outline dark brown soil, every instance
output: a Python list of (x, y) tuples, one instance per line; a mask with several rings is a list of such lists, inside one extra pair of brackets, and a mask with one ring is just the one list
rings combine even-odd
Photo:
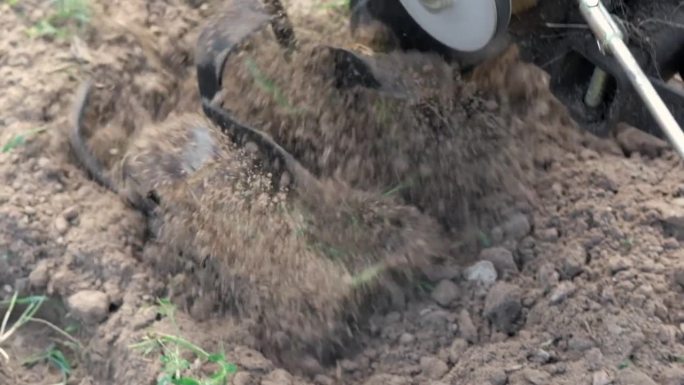
[[(185, 113), (199, 113), (191, 53), (200, 20), (213, 13), (216, 5), (178, 1), (98, 1), (107, 17), (93, 19), (86, 30), (65, 40), (27, 37), (26, 31), (51, 12), (48, 3), (31, 1), (0, 5), (0, 87), (0, 146), (36, 128), (43, 129), (0, 157), (0, 296), (3, 301), (14, 293), (46, 295), (52, 299), (39, 316), (70, 332), (83, 346), (75, 349), (45, 324), (28, 324), (0, 346), (10, 355), (9, 363), (0, 358), (0, 384), (52, 384), (60, 382), (60, 373), (43, 361), (28, 367), (22, 361), (56, 343), (74, 367), (68, 384), (155, 384), (161, 365), (158, 357), (145, 357), (130, 347), (152, 331), (175, 333), (211, 352), (222, 350), (239, 367), (232, 384), (684, 384), (684, 271), (680, 243), (684, 242), (681, 161), (657, 139), (623, 135), (620, 140), (600, 141), (580, 132), (548, 91), (545, 73), (516, 59), (516, 50), (480, 67), (469, 79), (460, 79), (451, 68), (433, 58), (410, 54), (375, 55), (413, 96), (409, 101), (368, 91), (339, 91), (330, 86), (325, 55), (294, 58), (292, 64), (283, 63), (267, 44), (260, 45), (254, 61), (303, 112), (291, 115), (259, 88), (244, 67), (233, 66), (234, 85), (224, 103), (235, 108), (240, 117), (269, 132), (321, 179), (323, 193), (314, 198), (291, 191), (280, 201), (269, 191), (263, 205), (242, 205), (233, 190), (221, 188), (216, 181), (233, 174), (218, 162), (189, 177), (184, 188), (164, 190), (167, 223), (153, 242), (145, 232), (150, 223), (121, 198), (92, 181), (70, 154), (65, 135), (70, 104), (81, 78), (93, 77), (98, 87), (95, 108), (89, 115), (94, 153), (110, 168), (123, 156), (130, 134), (148, 127), (166, 127)], [(286, 325), (282, 330), (296, 338), (321, 329), (297, 330), (291, 326), (310, 321), (310, 312), (277, 310), (283, 299), (334, 318), (356, 314), (353, 349), (313, 379), (283, 370), (283, 363), (271, 359), (260, 323)], [(338, 305), (350, 291), (348, 278), (376, 262), (432, 254), (441, 256), (400, 289), (401, 279), (388, 280), (372, 306), (358, 311)], [(322, 39), (352, 48), (341, 14), (314, 2), (287, 4), (307, 49)], [(322, 250), (308, 250), (289, 230), (304, 223), (298, 213), (309, 212), (310, 239), (354, 247), (342, 265), (332, 263)], [(154, 308), (156, 298), (172, 297), (179, 310), (175, 326)], [(235, 260), (208, 259), (207, 276), (195, 267), (216, 248), (233, 248)], [(339, 218), (352, 212), (367, 221), (361, 235)], [(447, 239), (429, 230), (433, 219), (453, 228)], [(418, 182), (385, 197), (382, 193), (401, 186), (418, 171)], [(468, 239), (467, 230), (477, 234), (477, 248), (457, 246)], [(271, 281), (238, 281), (253, 271)], [(450, 246), (448, 253), (431, 251), (442, 239)], [(274, 202), (289, 202), (291, 210), (274, 210)], [(234, 298), (243, 298), (242, 307), (228, 307)], [(494, 267), (497, 280), (486, 278)], [(326, 338), (313, 337), (324, 348)], [(383, 115), (382, 106), (396, 108)]]
[[(500, 201), (504, 192), (508, 195), (518, 192), (528, 177), (533, 153), (519, 150), (528, 148), (533, 133), (513, 121), (511, 114), (497, 114), (498, 102), (485, 100), (470, 86), (461, 79), (457, 68), (453, 68), (437, 57), (415, 53), (376, 54), (368, 59), (389, 89), (380, 91), (365, 88), (337, 89), (333, 59), (327, 50), (320, 50), (321, 41), (302, 41), (302, 50), (286, 60), (274, 39), (266, 33), (228, 63), (222, 104), (242, 121), (265, 130), (317, 175), (338, 177), (356, 187), (392, 192), (437, 218), (445, 225), (460, 230), (467, 224), (478, 224), (477, 217), (498, 212), (499, 207), (493, 207), (492, 202)], [(272, 83), (272, 87), (263, 87), (264, 81)]]

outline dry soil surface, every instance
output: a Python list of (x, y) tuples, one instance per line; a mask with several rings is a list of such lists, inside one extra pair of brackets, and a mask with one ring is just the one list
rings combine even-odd
[[(312, 378), (299, 377), (279, 367), (254, 348), (255, 340), (247, 326), (230, 317), (213, 314), (198, 318), (179, 308), (175, 322), (161, 314), (155, 299), (171, 297), (178, 276), (167, 276), (152, 268), (143, 256), (155, 251), (145, 244), (145, 219), (113, 193), (97, 185), (72, 159), (64, 138), (72, 99), (81, 78), (92, 76), (100, 88), (99, 119), (112, 135), (99, 135), (98, 156), (113, 159), (122, 151), (125, 135), (140, 127), (143, 120), (162, 121), (173, 111), (199, 111), (191, 53), (201, 21), (221, 4), (176, 0), (94, 2), (98, 9), (84, 28), (62, 37), (28, 37), (28, 31), (55, 12), (49, 1), (28, 0), (0, 4), (0, 142), (6, 151), (0, 154), (0, 299), (7, 300), (16, 292), (25, 295), (46, 295), (49, 299), (37, 316), (70, 333), (69, 338), (39, 322), (29, 323), (0, 343), (10, 360), (0, 356), (0, 384), (55, 384), (63, 377), (46, 359), (25, 366), (24, 360), (48, 350), (64, 352), (72, 367), (68, 384), (155, 384), (162, 365), (159, 355), (146, 356), (130, 347), (154, 331), (178, 335), (211, 352), (223, 351), (238, 367), (231, 384), (491, 384), (684, 385), (684, 232), (684, 169), (676, 155), (661, 142), (626, 126), (613, 140), (599, 141), (579, 132), (546, 90), (544, 74), (511, 58), (484, 66), (469, 87), (479, 89), (474, 108), (498, 117), (497, 124), (526, 135), (523, 142), (531, 159), (523, 196), (512, 195), (489, 228), (478, 228), (478, 246), (458, 248), (421, 283), (422, 294), (395, 303), (392, 311), (379, 311), (361, 322), (366, 325), (357, 337), (361, 347)], [(328, 32), (346, 33), (343, 19), (330, 4), (303, 2), (288, 4), (304, 34), (315, 35), (326, 22)], [(190, 369), (199, 374), (211, 369), (194, 366)], [(121, 111), (140, 110), (129, 117)]]

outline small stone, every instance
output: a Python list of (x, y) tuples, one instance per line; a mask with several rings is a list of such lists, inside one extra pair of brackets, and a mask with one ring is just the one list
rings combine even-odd
[(54, 225), (55, 229), (60, 235), (64, 235), (68, 230), (69, 228), (69, 224), (67, 220), (63, 217), (61, 216), (56, 218)]
[(548, 370), (549, 373), (553, 376), (562, 375), (566, 373), (568, 368), (567, 368), (566, 364), (561, 362), (562, 363), (553, 364), (549, 365)]
[(613, 193), (617, 193), (619, 190), (619, 185), (613, 176), (609, 174), (599, 173), (593, 173), (592, 175), (591, 184), (605, 191)]
[(83, 290), (71, 295), (66, 301), (71, 312), (79, 318), (88, 323), (98, 323), (103, 321), (107, 317), (109, 308), (109, 299), (106, 293), (94, 290)]
[(415, 340), (415, 336), (409, 333), (404, 333), (400, 336), (399, 341), (399, 343), (403, 345), (407, 345), (412, 344)]
[(509, 238), (517, 240), (521, 239), (530, 233), (531, 229), (531, 226), (527, 216), (521, 213), (518, 213), (509, 218), (502, 226), (505, 236)]
[(240, 346), (235, 349), (236, 357), (236, 364), (243, 368), (247, 370), (255, 371), (266, 372), (272, 368), (272, 363), (268, 360), (259, 352), (253, 349), (245, 347)]
[(534, 289), (531, 290), (528, 291), (527, 290), (522, 299), (522, 303), (523, 307), (528, 308), (532, 308), (537, 302), (543, 294), (538, 290)]
[(546, 229), (541, 229), (537, 231), (536, 230), (535, 236), (538, 240), (547, 242), (551, 242), (555, 241), (559, 239), (559, 234), (557, 229), (555, 228), (548, 228)]
[(480, 252), (479, 259), (492, 262), (499, 276), (503, 277), (511, 273), (518, 273), (518, 268), (514, 260), (513, 255), (510, 251), (502, 247), (494, 247), (485, 249)]
[(601, 370), (596, 372), (595, 372), (592, 377), (592, 385), (608, 385), (612, 383), (612, 381), (609, 376), (607, 372)]
[(448, 366), (446, 363), (435, 357), (422, 357), (420, 360), (420, 365), (422, 373), (426, 375), (429, 378), (435, 380), (442, 378), (448, 371)]
[(655, 292), (655, 291), (652, 285), (648, 283), (643, 283), (645, 284), (642, 284), (637, 288), (636, 293), (644, 295), (648, 297), (653, 296)]
[(232, 385), (248, 385), (252, 382), (252, 378), (250, 373), (245, 371), (239, 371), (233, 375), (232, 380)]
[(654, 306), (654, 314), (662, 321), (666, 322), (668, 319), (669, 311), (667, 307), (661, 303), (660, 302), (656, 302)]
[(493, 263), (489, 261), (479, 261), (465, 270), (464, 273), (466, 280), (483, 284), (488, 286), (496, 282), (497, 277), (497, 273), (495, 267)]
[(79, 217), (78, 207), (76, 206), (72, 206), (68, 208), (62, 213), (62, 215), (66, 220), (70, 222), (74, 220)]
[(436, 302), (440, 305), (445, 307), (449, 305), (455, 301), (460, 295), (459, 287), (456, 284), (449, 280), (441, 280), (432, 292), (431, 297)]
[(608, 264), (612, 275), (614, 275), (622, 271), (626, 271), (632, 267), (631, 261), (625, 258), (617, 256), (609, 257)]
[(492, 287), (486, 297), (484, 309), (484, 316), (500, 331), (510, 334), (516, 331), (519, 326), (515, 324), (520, 318), (522, 311), (521, 297), (520, 290), (517, 286), (503, 282), (499, 282)]
[(671, 346), (676, 343), (677, 330), (676, 326), (660, 325), (658, 329), (657, 336), (658, 339), (662, 344)]
[(643, 131), (624, 123), (620, 123), (617, 128), (619, 132), (617, 136), (617, 141), (623, 150), (629, 154), (636, 152), (652, 157), (658, 156), (664, 150), (668, 148), (668, 143)]
[(552, 291), (550, 297), (550, 305), (556, 305), (562, 303), (566, 299), (575, 293), (576, 289), (575, 284), (570, 281), (563, 281), (557, 286)]
[(453, 364), (457, 363), (462, 354), (466, 351), (468, 347), (468, 343), (465, 339), (457, 338), (452, 343), (449, 349), (449, 361)]
[(260, 385), (291, 385), (293, 384), (291, 375), (283, 369), (276, 369), (263, 378)]
[(636, 369), (632, 368), (627, 368), (618, 372), (616, 380), (616, 385), (657, 385), (657, 383), (644, 373)]
[(553, 287), (557, 285), (560, 277), (553, 264), (548, 262), (542, 264), (539, 268), (537, 272), (537, 277), (536, 277), (545, 293), (549, 291)]
[(43, 260), (38, 263), (34, 269), (29, 275), (28, 279), (31, 287), (36, 288), (43, 288), (47, 286), (49, 279), (49, 268), (48, 264), (46, 260)]
[(543, 349), (538, 349), (538, 350), (534, 352), (530, 355), (528, 359), (532, 362), (543, 364), (547, 363), (551, 360), (552, 356), (550, 353)]
[(584, 271), (584, 266), (586, 263), (587, 257), (587, 253), (584, 247), (576, 242), (564, 248), (562, 252), (563, 256), (563, 262), (560, 269), (561, 278), (569, 281)]
[[(584, 352), (593, 348), (595, 344), (591, 339), (578, 335), (580, 336), (573, 336), (568, 342), (568, 350), (580, 352)], [(592, 354), (596, 354), (593, 351)], [(599, 352), (600, 354), (600, 349)], [(601, 357), (603, 356), (598, 356)]]
[(475, 326), (469, 313), (465, 308), (459, 314), (458, 321), (459, 329), (461, 336), (467, 341), (471, 343), (476, 343), (478, 340), (478, 332)]
[(40, 169), (44, 169), (50, 166), (51, 164), (50, 160), (44, 157), (40, 157), (37, 163)]
[(501, 369), (493, 369), (490, 373), (488, 377), (489, 384), (492, 385), (505, 385), (508, 381), (508, 377), (505, 371)]

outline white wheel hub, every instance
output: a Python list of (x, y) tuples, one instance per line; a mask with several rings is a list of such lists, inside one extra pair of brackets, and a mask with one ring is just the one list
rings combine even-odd
[(500, 33), (507, 28), (511, 11), (510, 0), (399, 0), (407, 12), (415, 21), (418, 25), (434, 38), (451, 49), (464, 52), (473, 52), (481, 50)]

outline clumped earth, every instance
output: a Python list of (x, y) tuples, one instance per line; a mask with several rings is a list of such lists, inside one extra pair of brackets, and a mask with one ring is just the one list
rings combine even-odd
[[(3, 2), (0, 6), (0, 84), (4, 92), (0, 96), (0, 281), (2, 301), (16, 293), (49, 297), (36, 317), (52, 323), (29, 322), (0, 344), (11, 360), (0, 357), (0, 383), (55, 384), (68, 372), (68, 384), (152, 384), (171, 367), (156, 351), (147, 356), (132, 346), (164, 333), (189, 341), (207, 352), (221, 352), (236, 369), (229, 384), (660, 384), (684, 384), (684, 265), (680, 245), (684, 240), (684, 179), (680, 160), (667, 145), (630, 127), (621, 127), (613, 140), (599, 140), (580, 132), (549, 93), (544, 73), (517, 60), (515, 49), (479, 68), (466, 80), (452, 74), (444, 82), (421, 85), (407, 79), (416, 99), (432, 101), (432, 107), (399, 100), (395, 113), (378, 113), (391, 97), (361, 92), (358, 101), (326, 84), (326, 57), (294, 58), (292, 67), (276, 60), (266, 44), (255, 56), (259, 74), (274, 82), (293, 105), (314, 109), (292, 116), (254, 82), (254, 67), (235, 67), (236, 95), (223, 101), (250, 123), (271, 133), (312, 172), (372, 193), (394, 191), (413, 170), (427, 170), (418, 183), (399, 190), (396, 198), (421, 208), (452, 230), (448, 238), (455, 246), (437, 263), (425, 270), (412, 296), (398, 289), (388, 307), (371, 308), (354, 335), (356, 349), (312, 378), (288, 371), (262, 353), (251, 322), (203, 306), (184, 306), (183, 298), (197, 298), (192, 274), (161, 268), (175, 256), (163, 243), (147, 242), (147, 220), (117, 195), (95, 183), (73, 159), (65, 142), (71, 101), (82, 78), (95, 78), (98, 96), (89, 119), (98, 128), (88, 143), (108, 168), (121, 158), (129, 134), (145, 126), (199, 110), (192, 63), (193, 44), (202, 21), (221, 4), (177, 1), (94, 1), (86, 24), (75, 30), (79, 12), (70, 12), (65, 20), (50, 19), (55, 11), (51, 3), (38, 1)], [(287, 6), (306, 42), (320, 41), (322, 32), (339, 37), (326, 40), (349, 45), (341, 12), (328, 4), (301, 1)], [(452, 69), (429, 57), (377, 54), (377, 60), (417, 68), (417, 80), (441, 79)], [(198, 377), (215, 371), (216, 364), (189, 360), (187, 372)], [(279, 218), (258, 217), (261, 226), (276, 226)], [(297, 91), (288, 79), (300, 80), (312, 88)], [(166, 302), (157, 298), (171, 298), (178, 310), (171, 316)], [(445, 198), (451, 190), (465, 199), (456, 203)], [(406, 143), (412, 137), (441, 139)], [(48, 19), (56, 26), (56, 34), (44, 25)], [(457, 151), (462, 140), (472, 151)], [(468, 233), (477, 234), (475, 248)]]
[[(489, 104), (460, 78), (458, 71), (436, 56), (416, 53), (377, 53), (368, 59), (386, 89), (357, 88), (341, 89), (336, 86), (335, 56), (321, 48), (321, 44), (329, 44), (329, 40), (301, 39), (299, 50), (286, 58), (274, 39), (265, 32), (249, 48), (239, 52), (227, 67), (221, 103), (241, 121), (266, 131), (317, 175), (340, 178), (357, 187), (391, 192), (439, 219), (447, 227), (462, 230), (464, 225), (474, 223), (473, 216), (498, 213), (491, 200), (495, 192), (519, 193), (519, 184), (527, 179), (532, 153), (523, 150), (530, 133), (520, 124), (510, 124), (510, 116), (494, 114), (498, 104), (491, 100)], [(263, 79), (273, 79), (267, 88), (263, 86)], [(332, 34), (323, 29), (321, 37)]]

